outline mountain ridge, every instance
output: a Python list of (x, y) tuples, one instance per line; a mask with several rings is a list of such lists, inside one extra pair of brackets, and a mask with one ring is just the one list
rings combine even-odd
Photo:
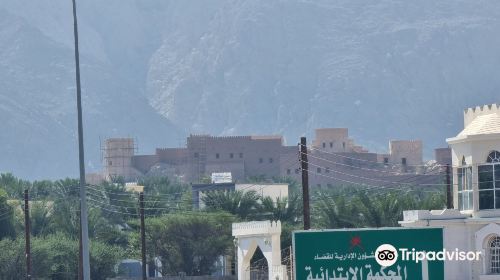
[[(384, 152), (390, 139), (423, 139), (426, 158), (432, 158), (432, 148), (444, 146), (446, 138), (455, 136), (462, 128), (462, 110), (468, 107), (498, 102), (497, 92), (500, 84), (497, 74), (500, 63), (500, 3), (488, 1), (418, 2), (387, 0), (376, 2), (364, 1), (218, 1), (212, 0), (191, 2), (142, 0), (106, 1), (91, 0), (78, 3), (87, 168), (89, 172), (100, 169), (99, 138), (125, 136), (137, 137), (141, 153), (151, 153), (155, 147), (177, 146), (189, 133), (208, 133), (216, 135), (283, 134), (291, 145), (302, 135), (313, 136), (314, 127), (348, 127), (356, 142), (376, 152)], [(27, 178), (52, 178), (77, 175), (76, 128), (72, 19), (70, 2), (48, 1), (6, 0), (0, 11), (0, 87), (0, 115), (9, 134), (0, 137), (0, 172), (10, 171)]]

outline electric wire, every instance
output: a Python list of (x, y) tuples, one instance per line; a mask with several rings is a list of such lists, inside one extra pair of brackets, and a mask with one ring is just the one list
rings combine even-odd
[[(416, 167), (420, 167), (420, 166), (424, 167), (428, 167), (429, 165), (422, 164), (420, 165), (407, 165), (401, 164), (387, 163), (383, 163), (376, 161), (363, 159), (352, 157), (347, 156), (339, 153), (335, 153), (326, 151), (310, 146), (304, 145), (311, 150), (317, 151), (323, 153), (344, 158), (361, 161), (373, 163), (375, 164), (390, 165), (397, 167), (399, 166)], [(437, 164), (433, 166), (446, 166), (444, 165)], [(302, 146), (302, 143), (298, 145)]]
[[(331, 169), (330, 168), (330, 172), (332, 172), (351, 177), (365, 180), (382, 182), (399, 185), (400, 184), (406, 185), (406, 183), (402, 182), (398, 182), (390, 181), (379, 179), (363, 177), (364, 176), (355, 175)], [(445, 185), (447, 184), (415, 184), (411, 186), (432, 186)], [(323, 166), (317, 165), (308, 161), (308, 165), (310, 165), (321, 168), (325, 168)], [(316, 175), (321, 175), (321, 173), (310, 173)]]
[[(356, 182), (335, 177), (328, 176), (320, 173), (313, 173), (312, 171), (306, 170), (309, 174), (317, 174), (315, 175), (326, 177), (335, 180), (342, 181), (346, 183), (349, 183), (353, 185), (360, 185), (367, 186), (368, 189), (389, 189), (397, 191), (405, 191), (403, 190), (404, 189), (385, 186), (368, 184), (364, 183)], [(410, 189), (406, 191), (411, 191), (422, 192), (420, 191), (429, 192), (437, 192), (439, 191), (425, 190), (412, 190)]]
[[(381, 169), (377, 169), (369, 168), (353, 165), (345, 164), (346, 163), (341, 163), (330, 160), (316, 156), (312, 155), (309, 153), (308, 152), (307, 155), (308, 157), (320, 160), (331, 163), (337, 165), (344, 166), (352, 168), (364, 170), (368, 171), (372, 171), (384, 173), (389, 173), (395, 175), (401, 175), (405, 174), (403, 172), (391, 171)], [(418, 174), (422, 176), (428, 174)], [(306, 153), (302, 152), (299, 153), (304, 154), (306, 154)]]

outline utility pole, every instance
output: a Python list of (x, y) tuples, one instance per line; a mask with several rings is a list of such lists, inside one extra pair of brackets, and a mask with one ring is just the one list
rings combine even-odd
[(450, 171), (450, 166), (448, 163), (446, 166), (446, 197), (447, 209), (453, 209), (452, 186), (451, 184)]
[(307, 147), (306, 137), (301, 137), (300, 149), (301, 157), (302, 182), (303, 200), (303, 216), (304, 230), (310, 230), (310, 220), (309, 197), (309, 189), (308, 170)]
[(87, 212), (86, 191), (84, 157), (83, 128), (82, 114), (81, 93), (80, 71), (78, 41), (78, 32), (76, 8), (76, 0), (72, 0), (73, 8), (74, 31), (75, 53), (76, 80), (77, 98), (78, 129), (79, 157), (80, 179), (80, 265), (79, 278), (85, 280), (90, 280), (89, 244), (88, 239), (88, 219)]
[(30, 237), (30, 225), (29, 204), (29, 197), (28, 190), (27, 188), (24, 192), (24, 203), (25, 225), (25, 247), (26, 269), (26, 278), (27, 280), (31, 279), (31, 258)]
[(290, 279), (293, 280), (294, 275), (294, 271), (293, 268), (294, 270), (293, 264), (294, 266), (293, 255), (292, 246), (290, 246), (289, 249), (290, 266)]
[(144, 197), (143, 192), (140, 192), (139, 199), (140, 221), (141, 233), (140, 231), (141, 237), (141, 244), (142, 264), (142, 280), (147, 280), (146, 258), (146, 248), (145, 231), (144, 210)]

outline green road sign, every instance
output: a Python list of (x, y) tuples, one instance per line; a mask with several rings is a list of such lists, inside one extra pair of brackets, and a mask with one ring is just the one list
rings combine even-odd
[[(443, 228), (421, 228), (417, 229), (397, 228), (380, 228), (378, 229), (369, 229), (306, 231), (297, 231), (293, 232), (294, 268), (295, 280), (418, 280), (444, 280), (444, 262), (437, 260), (425, 260), (417, 262), (410, 255), (415, 252), (437, 252), (443, 250)], [(393, 245), (393, 247), (378, 247), (385, 244)], [(392, 252), (396, 251), (397, 256)]]

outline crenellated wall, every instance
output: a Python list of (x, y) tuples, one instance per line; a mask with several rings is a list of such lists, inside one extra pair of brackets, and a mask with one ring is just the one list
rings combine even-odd
[(257, 221), (238, 223), (232, 223), (232, 236), (242, 236), (262, 234), (281, 234), (281, 223), (278, 219), (278, 221)]
[(500, 104), (493, 104), (481, 106), (477, 106), (473, 108), (468, 108), (464, 110), (464, 127), (467, 127), (476, 117), (484, 115), (491, 114), (495, 113), (500, 115)]
[[(108, 147), (104, 163), (106, 175), (114, 174), (132, 178), (136, 177), (136, 171), (142, 174), (160, 174), (166, 176), (174, 176), (187, 183), (196, 183), (214, 173), (231, 172), (234, 181), (241, 183), (252, 177), (270, 179), (274, 177), (290, 177), (300, 182), (300, 177), (298, 145), (286, 146), (283, 137), (278, 135), (260, 136), (226, 136), (190, 135), (186, 142), (186, 147), (178, 148), (157, 148), (155, 154), (149, 155), (135, 155), (133, 139), (125, 138), (110, 139), (106, 142)], [(340, 184), (349, 184), (353, 182), (370, 182), (371, 177), (383, 179), (389, 175), (378, 171), (389, 168), (396, 173), (415, 174), (411, 168), (394, 168), (401, 165), (402, 158), (406, 158), (407, 166), (420, 165), (422, 161), (422, 142), (418, 140), (402, 141), (391, 141), (389, 147), (391, 154), (381, 155), (369, 152), (361, 146), (355, 145), (353, 140), (348, 137), (348, 128), (325, 128), (316, 130), (316, 138), (310, 152), (310, 185), (316, 187), (328, 187)], [(385, 166), (383, 158), (388, 158)], [(370, 178), (365, 181), (361, 178)]]

